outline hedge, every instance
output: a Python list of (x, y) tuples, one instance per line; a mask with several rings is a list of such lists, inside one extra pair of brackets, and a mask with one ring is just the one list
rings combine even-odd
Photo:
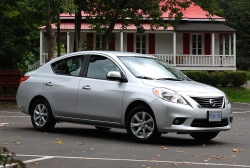
[(248, 78), (248, 74), (247, 71), (216, 71), (212, 72), (202, 71), (183, 71), (183, 73), (189, 77), (191, 79), (195, 81), (203, 83), (214, 86), (234, 86), (238, 87), (242, 86), (247, 83)]

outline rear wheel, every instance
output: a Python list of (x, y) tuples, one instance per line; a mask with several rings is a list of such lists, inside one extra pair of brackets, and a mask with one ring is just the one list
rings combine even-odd
[(199, 141), (209, 141), (214, 138), (220, 133), (218, 132), (198, 132), (194, 133), (190, 133), (190, 136)]
[(151, 110), (147, 107), (141, 106), (138, 107), (136, 107), (130, 111), (126, 119), (126, 129), (131, 138), (139, 142), (148, 142), (154, 140), (162, 135), (158, 132), (155, 119), (153, 114)]
[(39, 131), (51, 131), (54, 127), (56, 123), (56, 122), (51, 111), (50, 105), (49, 104), (46, 100), (42, 99), (38, 100), (33, 104), (33, 105), (31, 109), (31, 118), (32, 124), (35, 129)]

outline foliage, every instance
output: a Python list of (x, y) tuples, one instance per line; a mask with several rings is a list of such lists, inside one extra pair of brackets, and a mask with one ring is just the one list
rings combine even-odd
[(250, 28), (249, 30), (250, 24), (250, 1), (248, 0), (217, 0), (218, 2), (218, 6), (222, 9), (220, 15), (226, 18), (226, 24), (231, 27), (237, 30), (237, 48), (236, 52), (237, 58), (237, 68), (240, 69), (244, 70), (248, 70), (250, 66)]
[(233, 86), (237, 87), (242, 86), (247, 83), (247, 72), (245, 71), (226, 71), (220, 72), (218, 71), (209, 73), (206, 71), (184, 71), (183, 73), (193, 80), (199, 82), (214, 86)]
[(43, 22), (38, 17), (40, 13), (34, 8), (32, 6), (31, 0), (2, 0), (0, 4), (0, 58), (1, 60), (0, 65), (0, 69), (4, 70), (15, 69), (26, 69), (28, 65), (31, 62), (38, 59), (39, 51), (38, 47), (39, 45), (39, 33), (37, 30), (38, 24)]
[(247, 72), (245, 71), (237, 71), (235, 72), (231, 72), (230, 77), (231, 81), (231, 85), (233, 86), (237, 86), (238, 87), (244, 85), (242, 84), (246, 84), (247, 80)]
[(209, 73), (206, 71), (184, 71), (185, 75), (186, 75), (191, 79), (198, 82), (204, 83), (208, 83), (209, 82), (208, 78), (209, 80)]
[(7, 148), (3, 147), (0, 146), (0, 165), (1, 163), (4, 167), (8, 164), (12, 164), (10, 165), (14, 168), (24, 168), (26, 167), (24, 163), (22, 161), (15, 159), (14, 158), (15, 154), (14, 153), (10, 153)]
[[(182, 9), (188, 8), (191, 2), (190, 0), (135, 0), (108, 0), (86, 0), (84, 5), (82, 5), (82, 10), (90, 15), (86, 17), (88, 23), (92, 24), (94, 30), (98, 31), (98, 34), (102, 35), (103, 39), (102, 49), (107, 49), (107, 43), (110, 38), (112, 32), (114, 28), (116, 22), (120, 22), (125, 30), (127, 25), (133, 24), (137, 29), (137, 33), (143, 33), (145, 28), (141, 25), (146, 17), (149, 21), (152, 31), (160, 27), (167, 29), (169, 25), (173, 26), (177, 25), (182, 18)], [(194, 2), (206, 3), (206, 6), (209, 11), (215, 11), (215, 0), (211, 0), (203, 2), (205, 0), (194, 0)], [(162, 16), (162, 12), (166, 12), (167, 10), (169, 17), (169, 22), (167, 23), (163, 20)], [(209, 4), (214, 4), (210, 6)]]

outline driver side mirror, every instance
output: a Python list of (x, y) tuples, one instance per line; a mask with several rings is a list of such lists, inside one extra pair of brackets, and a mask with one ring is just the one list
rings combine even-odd
[(109, 71), (107, 75), (107, 79), (112, 80), (117, 80), (121, 82), (126, 82), (124, 83), (128, 82), (127, 78), (122, 75), (121, 72), (115, 71)]

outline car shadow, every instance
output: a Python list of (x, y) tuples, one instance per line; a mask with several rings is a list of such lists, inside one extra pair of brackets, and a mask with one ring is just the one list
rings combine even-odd
[[(173, 133), (167, 134), (163, 134), (161, 137), (154, 141), (149, 143), (139, 143), (132, 140), (127, 134), (126, 130), (122, 129), (112, 129), (107, 131), (103, 131), (99, 130), (94, 127), (88, 126), (79, 127), (75, 126), (77, 127), (55, 127), (51, 133), (65, 135), (74, 136), (72, 137), (78, 138), (76, 137), (83, 138), (89, 140), (93, 138), (98, 139), (110, 141), (114, 141), (126, 143), (135, 143), (143, 145), (144, 144), (158, 145), (165, 146), (163, 145), (183, 147), (198, 146), (204, 145), (208, 146), (212, 146), (224, 144), (227, 143), (221, 141), (216, 138), (215, 139), (208, 142), (201, 142), (194, 139), (188, 135), (180, 135)], [(32, 130), (37, 132), (35, 129), (31, 128), (26, 128), (31, 132)]]

